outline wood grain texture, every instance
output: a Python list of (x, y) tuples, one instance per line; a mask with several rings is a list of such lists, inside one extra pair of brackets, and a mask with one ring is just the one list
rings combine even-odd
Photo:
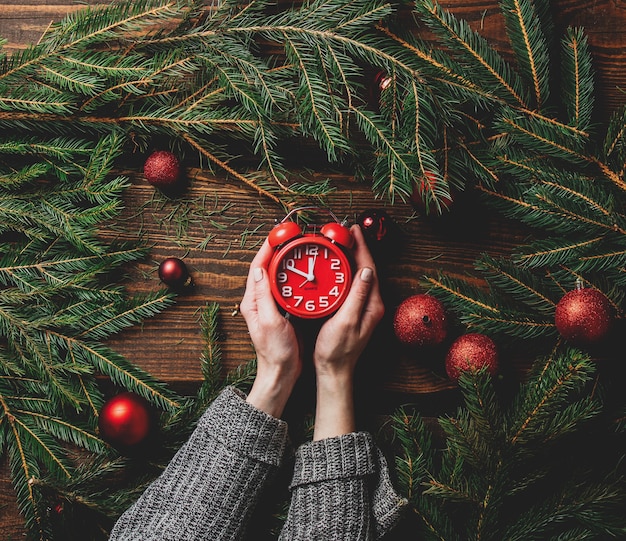
[[(279, 210), (246, 187), (221, 175), (215, 176), (191, 163), (186, 164), (191, 187), (181, 199), (165, 200), (144, 181), (137, 163), (119, 164), (133, 184), (126, 194), (124, 214), (102, 235), (108, 239), (141, 239), (154, 246), (149, 258), (129, 270), (128, 291), (139, 293), (161, 289), (157, 274), (158, 262), (168, 256), (183, 257), (192, 272), (195, 288), (179, 296), (175, 305), (160, 315), (111, 339), (109, 345), (157, 377), (184, 391), (196, 388), (201, 377), (199, 359), (203, 347), (198, 314), (206, 303), (217, 302), (220, 306), (221, 349), (227, 369), (253, 358), (253, 350), (237, 305), (243, 294), (248, 264), (276, 219), (281, 217)], [(473, 260), (483, 251), (496, 255), (506, 255), (525, 238), (528, 232), (501, 218), (474, 211), (470, 200), (464, 212), (450, 219), (416, 219), (410, 206), (399, 204), (387, 209), (404, 232), (402, 249), (380, 267), (387, 314), (365, 359), (363, 371), (367, 394), (378, 397), (368, 407), (386, 410), (405, 400), (416, 401), (434, 416), (457, 402), (458, 392), (442, 373), (443, 351), (420, 353), (403, 350), (393, 339), (391, 316), (400, 300), (420, 291), (421, 276), (442, 270), (455, 277), (472, 273)], [(552, 4), (558, 33), (568, 26), (585, 26), (595, 60), (597, 97), (602, 106), (598, 117), (603, 118), (625, 103), (626, 63), (625, 5), (610, 1), (558, 0)], [(24, 0), (0, 3), (0, 35), (7, 40), (5, 51), (16, 52), (37, 41), (52, 22), (85, 5), (59, 0), (46, 1)], [(510, 54), (504, 23), (496, 1), (449, 0), (441, 3), (466, 19), (505, 55)], [(357, 184), (347, 173), (332, 176), (338, 190), (329, 202), (338, 216), (354, 218), (364, 209), (380, 206), (367, 185)], [(0, 466), (0, 540), (21, 538), (23, 533), (5, 463)], [(510, 359), (509, 371), (518, 376), (524, 373), (526, 359)]]

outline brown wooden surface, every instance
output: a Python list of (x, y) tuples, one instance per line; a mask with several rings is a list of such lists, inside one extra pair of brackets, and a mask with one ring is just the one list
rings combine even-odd
[[(202, 348), (198, 312), (208, 301), (220, 303), (223, 359), (228, 368), (253, 358), (253, 353), (242, 317), (235, 312), (242, 295), (249, 262), (276, 218), (281, 218), (279, 210), (243, 185), (192, 166), (186, 168), (192, 184), (183, 198), (171, 202), (157, 195), (139, 174), (140, 162), (125, 165), (133, 184), (126, 197), (126, 211), (110, 235), (125, 238), (143, 237), (155, 245), (151, 258), (133, 269), (127, 288), (137, 292), (153, 291), (161, 287), (156, 273), (158, 262), (167, 256), (184, 257), (193, 275), (195, 286), (192, 292), (179, 297), (175, 306), (139, 327), (123, 333), (110, 342), (115, 349), (154, 375), (183, 392), (194, 389), (200, 378), (199, 356)], [(448, 220), (428, 220), (415, 216), (411, 206), (400, 204), (387, 209), (405, 233), (400, 251), (380, 270), (384, 277), (383, 291), (389, 314), (381, 327), (368, 369), (378, 377), (373, 378), (371, 407), (383, 411), (407, 398), (417, 401), (434, 415), (455, 396), (455, 387), (442, 376), (441, 361), (436, 352), (430, 362), (400, 348), (392, 337), (390, 316), (400, 300), (419, 291), (420, 276), (441, 269), (454, 276), (472, 272), (472, 264), (478, 253), (506, 254), (526, 236), (527, 232), (502, 219), (473, 212), (470, 201), (464, 211)], [(623, 30), (626, 6), (610, 1), (558, 0), (553, 9), (559, 31), (568, 25), (585, 26), (595, 59), (598, 101), (605, 106), (600, 116), (605, 117), (625, 101), (623, 90), (626, 86), (626, 35)], [(47, 1), (22, 0), (0, 3), (0, 35), (8, 41), (5, 51), (16, 51), (38, 40), (49, 24), (81, 6), (64, 0)], [(496, 1), (455, 0), (442, 3), (467, 20), (506, 53), (507, 49), (503, 23)], [(368, 186), (356, 184), (346, 176), (336, 178), (337, 192), (330, 201), (336, 214), (354, 219), (363, 209), (382, 205), (375, 201)], [(0, 473), (0, 540), (19, 538), (22, 532), (5, 464)], [(509, 359), (513, 374), (523, 373), (524, 360)]]

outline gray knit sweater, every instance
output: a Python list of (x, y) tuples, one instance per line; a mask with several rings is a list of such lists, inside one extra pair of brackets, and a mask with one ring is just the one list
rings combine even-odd
[[(257, 501), (283, 460), (287, 445), (287, 424), (245, 403), (245, 397), (233, 388), (226, 388), (202, 416), (196, 429), (164, 471), (117, 521), (110, 536), (110, 541), (208, 541), (244, 539), (246, 523)], [(302, 445), (296, 452), (294, 473), (291, 485), (292, 497), (287, 519), (280, 535), (280, 541), (351, 541), (372, 540), (381, 537), (395, 524), (406, 501), (398, 496), (391, 485), (386, 461), (368, 433), (358, 432)]]

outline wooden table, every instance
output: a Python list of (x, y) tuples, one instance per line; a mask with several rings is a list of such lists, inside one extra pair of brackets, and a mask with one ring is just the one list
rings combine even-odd
[[(228, 369), (254, 357), (243, 318), (237, 312), (237, 305), (242, 296), (249, 262), (277, 218), (283, 218), (278, 208), (243, 185), (188, 164), (186, 172), (191, 180), (190, 189), (178, 200), (165, 200), (140, 176), (140, 163), (127, 163), (123, 171), (133, 182), (126, 196), (126, 209), (113, 235), (134, 240), (139, 234), (155, 245), (150, 258), (136, 267), (127, 286), (131, 292), (153, 291), (161, 287), (156, 272), (159, 261), (168, 256), (184, 257), (196, 282), (193, 290), (179, 297), (175, 306), (141, 326), (125, 332), (109, 342), (115, 349), (180, 392), (192, 392), (201, 378), (199, 356), (203, 345), (197, 313), (207, 302), (219, 302), (223, 359)], [(455, 276), (471, 273), (473, 260), (484, 250), (494, 255), (507, 255), (528, 233), (512, 222), (476, 211), (470, 199), (465, 208), (444, 219), (424, 219), (405, 203), (386, 208), (405, 234), (396, 253), (381, 269), (387, 313), (368, 361), (370, 405), (381, 414), (406, 400), (414, 401), (428, 415), (435, 416), (447, 410), (458, 398), (456, 387), (444, 376), (441, 355), (425, 360), (401, 348), (392, 336), (391, 319), (394, 308), (404, 298), (420, 291), (419, 280), (425, 274), (440, 270)], [(596, 61), (598, 102), (605, 105), (599, 116), (605, 120), (610, 112), (623, 104), (626, 85), (626, 35), (622, 27), (626, 19), (626, 10), (618, 3), (608, 1), (558, 0), (553, 5), (558, 30), (570, 25), (585, 25)], [(49, 24), (81, 6), (62, 0), (10, 0), (0, 4), (0, 35), (7, 40), (6, 51), (16, 51), (36, 41)], [(442, 3), (469, 21), (504, 52), (508, 52), (502, 17), (494, 0), (486, 2), (452, 0)], [(383, 205), (373, 197), (368, 186), (356, 183), (348, 176), (336, 176), (337, 192), (328, 200), (336, 214), (354, 220), (362, 210)], [(21, 519), (17, 513), (5, 463), (0, 470), (0, 539), (18, 539), (22, 533)], [(511, 359), (512, 373), (522, 375), (528, 359)], [(294, 170), (301, 166), (298, 156), (294, 156)]]

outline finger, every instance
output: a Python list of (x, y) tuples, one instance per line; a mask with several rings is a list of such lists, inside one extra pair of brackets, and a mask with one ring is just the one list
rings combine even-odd
[(260, 249), (258, 251), (252, 261), (250, 265), (248, 276), (248, 284), (252, 278), (254, 281), (254, 275), (255, 269), (260, 268), (267, 269), (273, 252), (273, 248), (271, 247), (267, 238), (266, 238)]
[(351, 232), (355, 240), (355, 244), (353, 254), (354, 254), (354, 258), (357, 268), (369, 267), (375, 270), (375, 263), (367, 245), (361, 229), (358, 225), (354, 224), (351, 228)]
[(269, 244), (267, 237), (252, 261), (249, 268), (246, 284), (246, 288), (240, 307), (243, 313), (249, 310), (256, 310), (256, 300), (257, 296), (256, 289), (256, 282), (263, 278), (263, 271), (269, 264), (273, 250)]
[(353, 282), (347, 297), (337, 314), (340, 318), (344, 318), (348, 321), (360, 321), (370, 294), (375, 278), (375, 274), (373, 269), (369, 267), (364, 267), (358, 271)]
[(261, 267), (256, 267), (253, 272), (254, 284), (254, 296), (258, 314), (261, 319), (266, 321), (278, 318), (283, 319), (279, 311), (271, 291), (269, 278), (266, 269)]

